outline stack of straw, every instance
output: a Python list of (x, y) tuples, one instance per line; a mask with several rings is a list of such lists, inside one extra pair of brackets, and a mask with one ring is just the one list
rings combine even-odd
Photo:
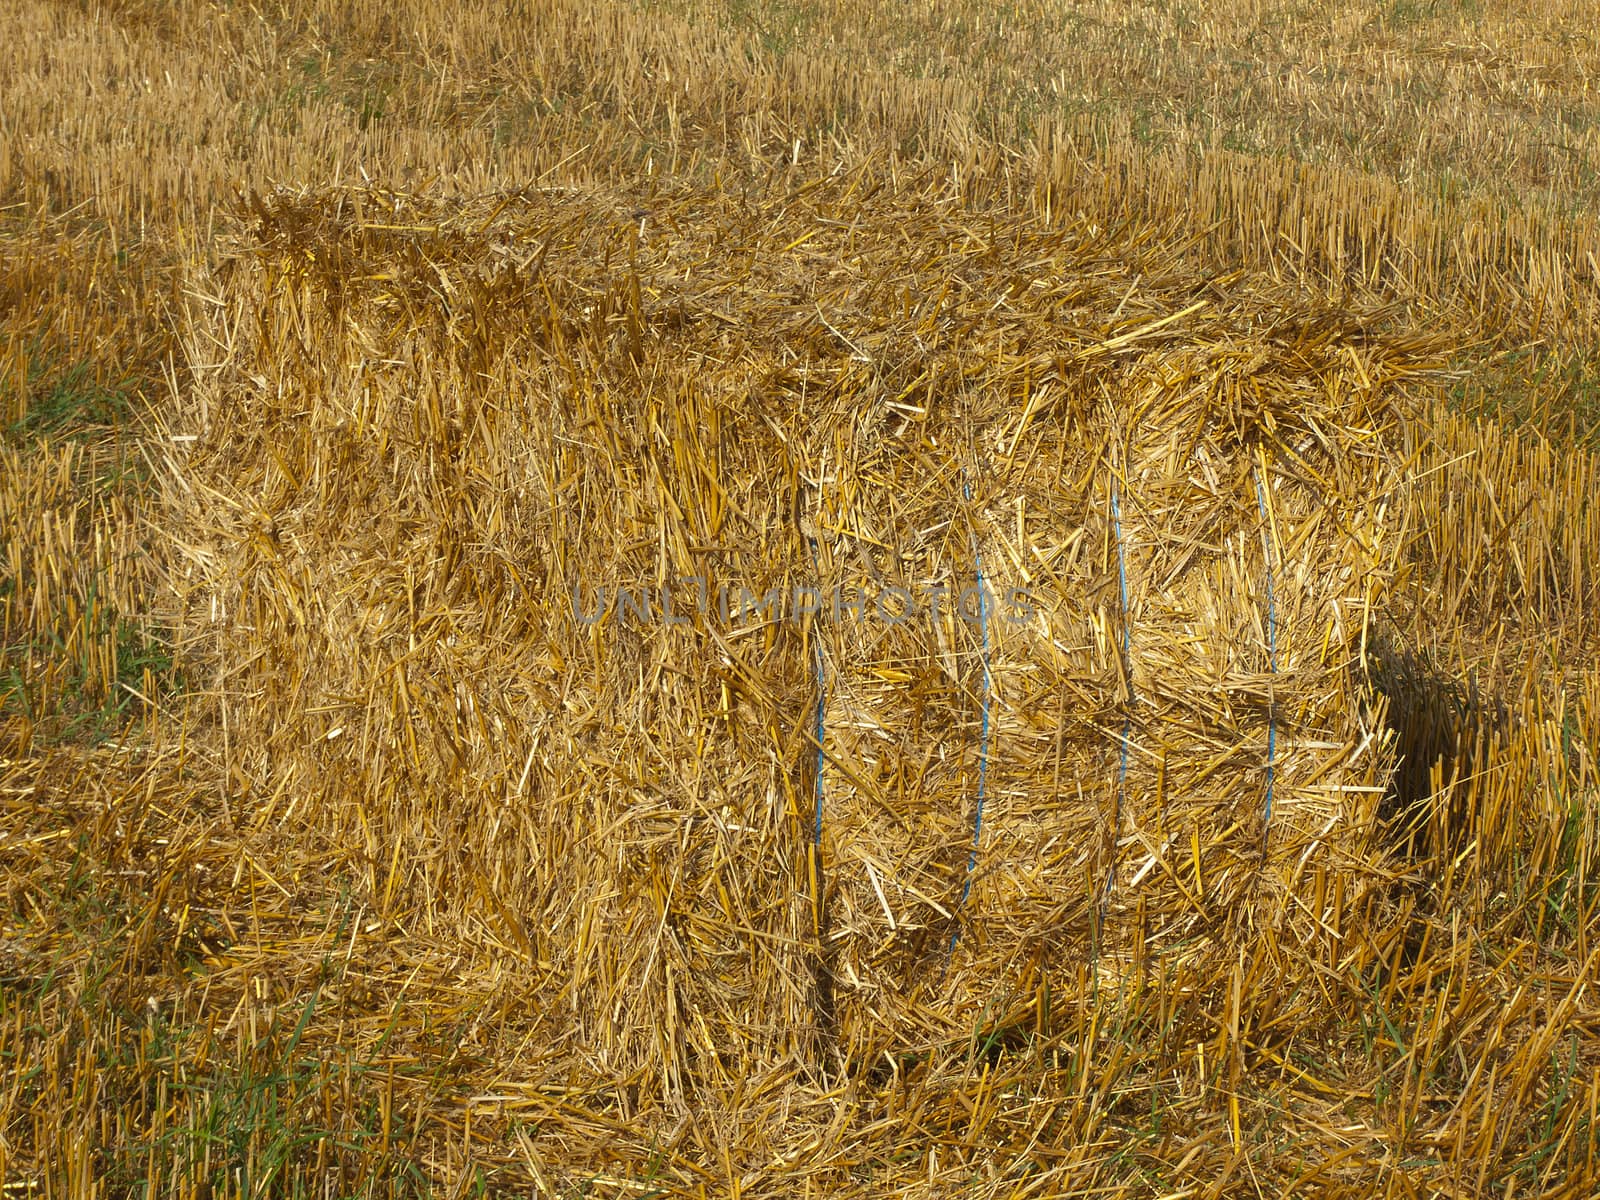
[(587, 1078), (609, 1080), (624, 1098), (739, 1087), (763, 1067), (810, 1070), (1050, 1020), (1051, 995), (1122, 994), (1159, 972), (1179, 1005), (1326, 972), (1384, 891), (1370, 843), (1392, 747), (1361, 667), (1366, 632), (1394, 567), (1386, 498), (1402, 474), (1395, 400), (1432, 362), (1431, 346), (1386, 333), (1385, 313), (1334, 309), (1261, 278), (1198, 276), (1140, 231), (982, 222), (931, 187), (867, 196), (860, 175), (755, 197), (522, 192), (466, 201), (372, 191), (272, 195), (256, 200), (210, 300), (190, 311), (193, 451), (172, 465), (172, 500), (188, 553), (184, 619), (214, 663), (231, 760), (257, 827), (309, 826), (399, 927), (483, 931), (525, 978), (532, 1018)]

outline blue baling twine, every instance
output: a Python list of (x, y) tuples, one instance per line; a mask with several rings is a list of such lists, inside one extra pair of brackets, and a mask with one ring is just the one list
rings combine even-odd
[[(1262, 481), (1258, 471), (1256, 478), (1258, 501), (1263, 523), (1263, 547), (1266, 571), (1267, 626), (1270, 674), (1276, 676), (1276, 629), (1271, 550), (1271, 529)], [(1274, 781), (1276, 716), (1275, 699), (1269, 691), (1268, 713), (1269, 717), (1263, 838), (1271, 818)]]
[[(817, 744), (815, 779), (815, 808), (813, 841), (820, 854), (822, 839), (824, 800), (824, 785), (826, 678), (820, 631), (814, 628), (815, 670), (818, 692), (815, 719), (815, 736)], [(816, 543), (813, 538), (810, 542), (814, 567), (818, 564)]]
[[(976, 800), (973, 837), (966, 874), (958, 908), (964, 908), (970, 894), (973, 873), (976, 869), (985, 797), (990, 728), (990, 709), (992, 689), (986, 586), (977, 536), (975, 530), (972, 537), (974, 563), (979, 605), (979, 617), (982, 646), (982, 671), (981, 722)], [(959, 940), (959, 925), (951, 937), (951, 952)], [(966, 501), (971, 502), (970, 483), (964, 482), (963, 488)]]
[(1104, 902), (1109, 900), (1115, 876), (1115, 838), (1119, 830), (1128, 768), (1132, 710), (1135, 699), (1133, 688), (1131, 645), (1131, 623), (1125, 553), (1117, 485), (1113, 478), (1111, 494), (1111, 511), (1117, 546), (1120, 593), (1122, 616), (1122, 653), (1128, 691), (1120, 747), (1120, 759), (1113, 825), (1113, 856), (1106, 879)]

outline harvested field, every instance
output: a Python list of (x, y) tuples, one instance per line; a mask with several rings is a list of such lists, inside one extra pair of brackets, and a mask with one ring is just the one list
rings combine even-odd
[[(1462, 16), (1386, 21), (1363, 58), (1359, 13), (1328, 5), (1316, 20), (944, 6), (930, 18), (822, 5), (500, 6), (483, 13), (310, 1), (256, 8), (33, 2), (0, 18), (21, 57), (0, 86), (0, 420), (0, 1186), (22, 1195), (1590, 1195), (1595, 1191), (1600, 748), (1596, 367), (1600, 237), (1593, 214), (1592, 36), (1533, 4), (1519, 24)], [(1495, 118), (1566, 140), (1500, 163), (1515, 197), (1485, 169)], [(1060, 99), (1112, 93), (1133, 69), (1171, 78), (1158, 137), (1148, 96), (1121, 109)], [(1236, 55), (1279, 74), (1225, 101)], [(1416, 138), (1362, 140), (1375, 110)]]

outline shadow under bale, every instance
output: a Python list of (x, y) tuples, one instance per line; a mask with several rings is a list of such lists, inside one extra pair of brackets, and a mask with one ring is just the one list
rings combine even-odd
[(1405, 644), (1393, 628), (1377, 629), (1369, 653), (1369, 674), (1375, 690), (1386, 699), (1388, 725), (1395, 735), (1396, 767), (1381, 812), (1392, 848), (1409, 860), (1431, 860), (1455, 853), (1470, 836), (1467, 791), (1457, 785), (1473, 777), (1483, 760), (1488, 739), (1507, 725), (1508, 711), (1502, 698), (1484, 691), (1476, 680), (1460, 678), (1439, 665), (1427, 647)]

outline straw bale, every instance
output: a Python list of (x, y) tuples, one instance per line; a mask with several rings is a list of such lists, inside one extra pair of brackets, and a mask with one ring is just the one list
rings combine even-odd
[[(812, 1069), (965, 1036), (986, 1020), (1043, 1019), (1047, 988), (1120, 987), (1158, 957), (1204, 982), (1268, 948), (1264, 978), (1293, 960), (1336, 961), (1344, 922), (1372, 897), (1364, 850), (1391, 757), (1359, 664), (1368, 621), (1392, 571), (1384, 498), (1397, 479), (1394, 396), (1431, 363), (1429, 345), (1387, 333), (1386, 313), (1338, 311), (1263, 279), (1195, 274), (1148, 233), (977, 219), (927, 184), (866, 188), (864, 172), (749, 197), (529, 191), (473, 198), (336, 190), (257, 197), (188, 332), (196, 384), (192, 449), (171, 471), (189, 569), (184, 620), (208, 640), (233, 758), (260, 826), (296, 821), (365, 882), (376, 910), (435, 931), (488, 922), (527, 977), (534, 1019), (594, 1077), (629, 1081), (630, 1094), (685, 1098), (765, 1070)], [(923, 611), (885, 621), (907, 593)], [(1270, 728), (1273, 813), (1264, 818)]]

